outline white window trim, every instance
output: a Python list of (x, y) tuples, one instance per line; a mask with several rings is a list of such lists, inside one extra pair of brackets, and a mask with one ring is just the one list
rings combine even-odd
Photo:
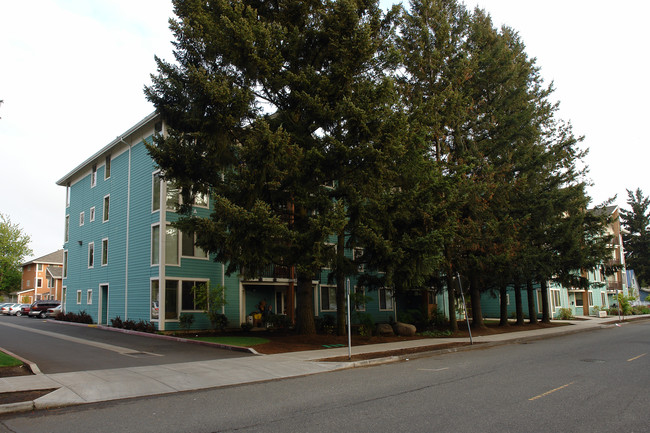
[(63, 279), (67, 279), (68, 263), (68, 250), (64, 250), (63, 253), (63, 262), (62, 277)]
[[(205, 257), (193, 255), (191, 256), (183, 255), (183, 232), (179, 230), (178, 231), (179, 236), (180, 252), (180, 258), (184, 258), (201, 260), (208, 261), (209, 259), (209, 252), (208, 254), (207, 252)], [(193, 246), (193, 251), (196, 252), (196, 249), (199, 248), (196, 244), (196, 234), (195, 232), (193, 237), (194, 241)], [(192, 280), (195, 281), (199, 281), (197, 280)]]
[(79, 226), (84, 226), (85, 222), (85, 213), (83, 210), (81, 213), (80, 211), (79, 222)]
[[(381, 296), (379, 295), (378, 303), (378, 307), (379, 311), (393, 311), (395, 310), (395, 306), (394, 293), (393, 289), (383, 287), (385, 288), (381, 288), (377, 289), (380, 291), (383, 290), (387, 292), (390, 292), (390, 299), (391, 307), (389, 308), (381, 308)], [(388, 293), (385, 294), (386, 298), (388, 300)], [(386, 303), (387, 305), (388, 301)]]
[(181, 279), (171, 278), (166, 278), (169, 279), (178, 281), (178, 299), (179, 317), (180, 313), (197, 312), (203, 313), (203, 310), (184, 310), (182, 304), (182, 300), (183, 282), (190, 281), (196, 283), (207, 283), (211, 281), (209, 279), (199, 278), (185, 278)]
[(152, 182), (151, 195), (152, 199), (151, 206), (151, 213), (159, 212), (162, 207), (163, 207), (162, 203), (163, 191), (163, 185), (162, 178), (158, 177), (159, 196), (158, 209), (154, 209), (154, 200), (155, 182), (156, 176), (160, 176), (161, 171), (158, 170), (152, 173)]
[(68, 185), (66, 185), (66, 207), (67, 209), (70, 205), (70, 186)]
[(94, 206), (90, 208), (89, 217), (89, 221), (92, 222), (95, 220), (95, 208)]
[(82, 291), (81, 290), (77, 290), (77, 295), (76, 304), (79, 305), (81, 304), (81, 295)]
[(91, 168), (91, 188), (93, 188), (96, 186), (97, 182), (97, 166), (95, 163)]
[(44, 287), (42, 285), (42, 278), (37, 278), (36, 281), (36, 288), (40, 288)]
[(111, 175), (109, 172), (107, 177), (107, 166), (110, 165), (111, 167), (110, 171), (112, 172), (112, 157), (110, 154), (106, 156), (104, 166), (104, 180), (106, 180), (110, 179)]
[[(161, 229), (161, 231), (163, 236), (165, 236), (165, 248), (162, 252), (162, 257), (160, 257), (160, 261), (166, 266), (179, 267), (181, 266), (181, 258), (182, 260), (181, 253), (182, 255), (181, 246), (182, 241), (181, 238), (181, 231), (171, 225), (172, 224), (168, 222), (163, 233)], [(167, 240), (166, 235), (167, 237), (167, 228), (172, 228), (176, 230), (177, 236), (177, 259), (178, 259), (176, 263), (167, 263), (166, 256)]]
[[(90, 269), (94, 268), (95, 256), (94, 242), (90, 242), (88, 245), (88, 254), (87, 259), (88, 269)], [(90, 253), (92, 249), (92, 264), (90, 259), (91, 257)]]
[(88, 305), (92, 305), (92, 294), (93, 290), (92, 289), (88, 289), (87, 292), (87, 300), (86, 304)]
[(64, 242), (68, 242), (69, 240), (69, 236), (70, 220), (70, 216), (69, 214), (65, 216), (64, 238)]
[[(323, 289), (327, 289), (328, 291), (333, 288), (334, 290), (334, 305), (336, 306), (336, 285), (326, 284), (321, 284), (320, 287), (319, 296), (320, 310), (323, 312), (335, 312), (337, 311), (336, 307), (334, 309), (330, 309), (328, 304), (327, 308), (323, 305), (322, 298), (322, 291)], [(330, 304), (332, 300), (330, 298)]]
[[(102, 239), (101, 258), (101, 266), (108, 266), (108, 250), (109, 246), (108, 242), (108, 238), (104, 238)], [(106, 258), (104, 255), (104, 244), (106, 244)]]
[[(150, 236), (150, 266), (159, 266), (161, 261), (161, 253), (160, 244), (162, 240), (161, 235), (160, 224), (156, 223), (151, 225)], [(157, 253), (158, 257), (158, 263), (154, 263), (154, 247), (154, 229), (156, 226), (158, 229), (158, 249)]]
[[(103, 201), (102, 218), (102, 222), (104, 223), (109, 221), (110, 217), (110, 206), (111, 208), (110, 199), (110, 194), (104, 196)], [(106, 200), (108, 197), (108, 214), (107, 216), (106, 207)]]
[[(353, 289), (353, 291), (356, 295), (357, 292), (360, 292), (365, 299), (365, 288), (359, 288), (355, 285)], [(366, 305), (364, 302), (362, 305), (361, 303), (361, 308), (357, 308), (357, 307), (358, 306), (354, 305), (355, 311), (364, 312), (366, 311)]]

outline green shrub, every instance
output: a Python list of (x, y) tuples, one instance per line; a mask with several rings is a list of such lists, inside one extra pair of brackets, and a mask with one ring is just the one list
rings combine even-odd
[(121, 320), (120, 316), (116, 316), (115, 318), (111, 319), (111, 326), (115, 328), (123, 328), (124, 326), (122, 319)]
[(321, 333), (328, 334), (328, 335), (333, 334), (336, 328), (336, 320), (334, 316), (329, 314), (315, 318), (315, 324), (317, 332)]
[(287, 329), (291, 327), (291, 322), (289, 318), (285, 315), (274, 314), (270, 314), (266, 319), (266, 323), (271, 327), (275, 329)]
[(179, 317), (179, 325), (181, 329), (188, 330), (191, 328), (194, 322), (194, 318), (193, 314), (181, 313)]
[(358, 329), (359, 335), (366, 337), (372, 336), (373, 326), (374, 328), (374, 323), (370, 314), (356, 311), (355, 314), (356, 319), (359, 324), (359, 328)]
[(558, 312), (558, 319), (563, 320), (568, 320), (574, 318), (572, 310), (569, 308), (560, 308)]
[(247, 322), (243, 322), (241, 325), (242, 330), (246, 332), (250, 331), (253, 327), (253, 326), (251, 323)]
[(90, 315), (84, 311), (80, 311), (79, 313), (75, 313), (69, 312), (64, 314), (59, 312), (55, 317), (56, 320), (79, 323), (90, 324), (94, 323)]

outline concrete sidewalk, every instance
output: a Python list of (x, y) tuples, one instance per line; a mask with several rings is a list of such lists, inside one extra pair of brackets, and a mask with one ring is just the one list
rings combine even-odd
[[(97, 402), (219, 387), (307, 375), (401, 360), (418, 356), (428, 356), (437, 351), (435, 346), (458, 342), (468, 342), (468, 338), (431, 338), (373, 345), (352, 346), (352, 355), (409, 348), (433, 346), (429, 352), (352, 362), (326, 362), (318, 360), (348, 355), (348, 347), (258, 356), (129, 368), (99, 370), (0, 378), (0, 393), (53, 389), (57, 390), (33, 401), (0, 405), (0, 414)], [(453, 349), (447, 349), (442, 352), (465, 350), (545, 338), (608, 327), (616, 326), (614, 317), (589, 319), (565, 321), (571, 325), (559, 327), (475, 337), (473, 343), (482, 343), (476, 346), (463, 346)], [(650, 319), (650, 315), (634, 317)]]

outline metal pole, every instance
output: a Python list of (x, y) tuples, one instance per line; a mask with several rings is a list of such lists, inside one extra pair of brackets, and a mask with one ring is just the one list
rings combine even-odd
[(469, 321), (466, 305), (466, 303), (462, 287), (462, 285), (459, 273), (457, 271), (457, 277), (463, 303), (467, 326), (469, 334), (470, 341), (470, 345), (473, 345), (473, 340), (470, 326)]
[(351, 327), (350, 304), (350, 280), (348, 277), (346, 280), (346, 285), (347, 307), (347, 314), (348, 336), (348, 350), (349, 360), (351, 360)]

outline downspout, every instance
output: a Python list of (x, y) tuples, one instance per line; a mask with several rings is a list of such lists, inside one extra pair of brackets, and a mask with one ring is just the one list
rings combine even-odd
[[(119, 138), (121, 142), (128, 146), (129, 153), (128, 158), (127, 187), (127, 203), (126, 226), (126, 233), (125, 264), (125, 301), (124, 320), (128, 320), (128, 282), (129, 260), (129, 238), (130, 216), (130, 204), (131, 182), (131, 152), (132, 146), (124, 141), (123, 137), (121, 135)], [(107, 313), (107, 317), (110, 317), (108, 308), (109, 308), (107, 303), (106, 309)], [(105, 300), (106, 303), (109, 300)]]

